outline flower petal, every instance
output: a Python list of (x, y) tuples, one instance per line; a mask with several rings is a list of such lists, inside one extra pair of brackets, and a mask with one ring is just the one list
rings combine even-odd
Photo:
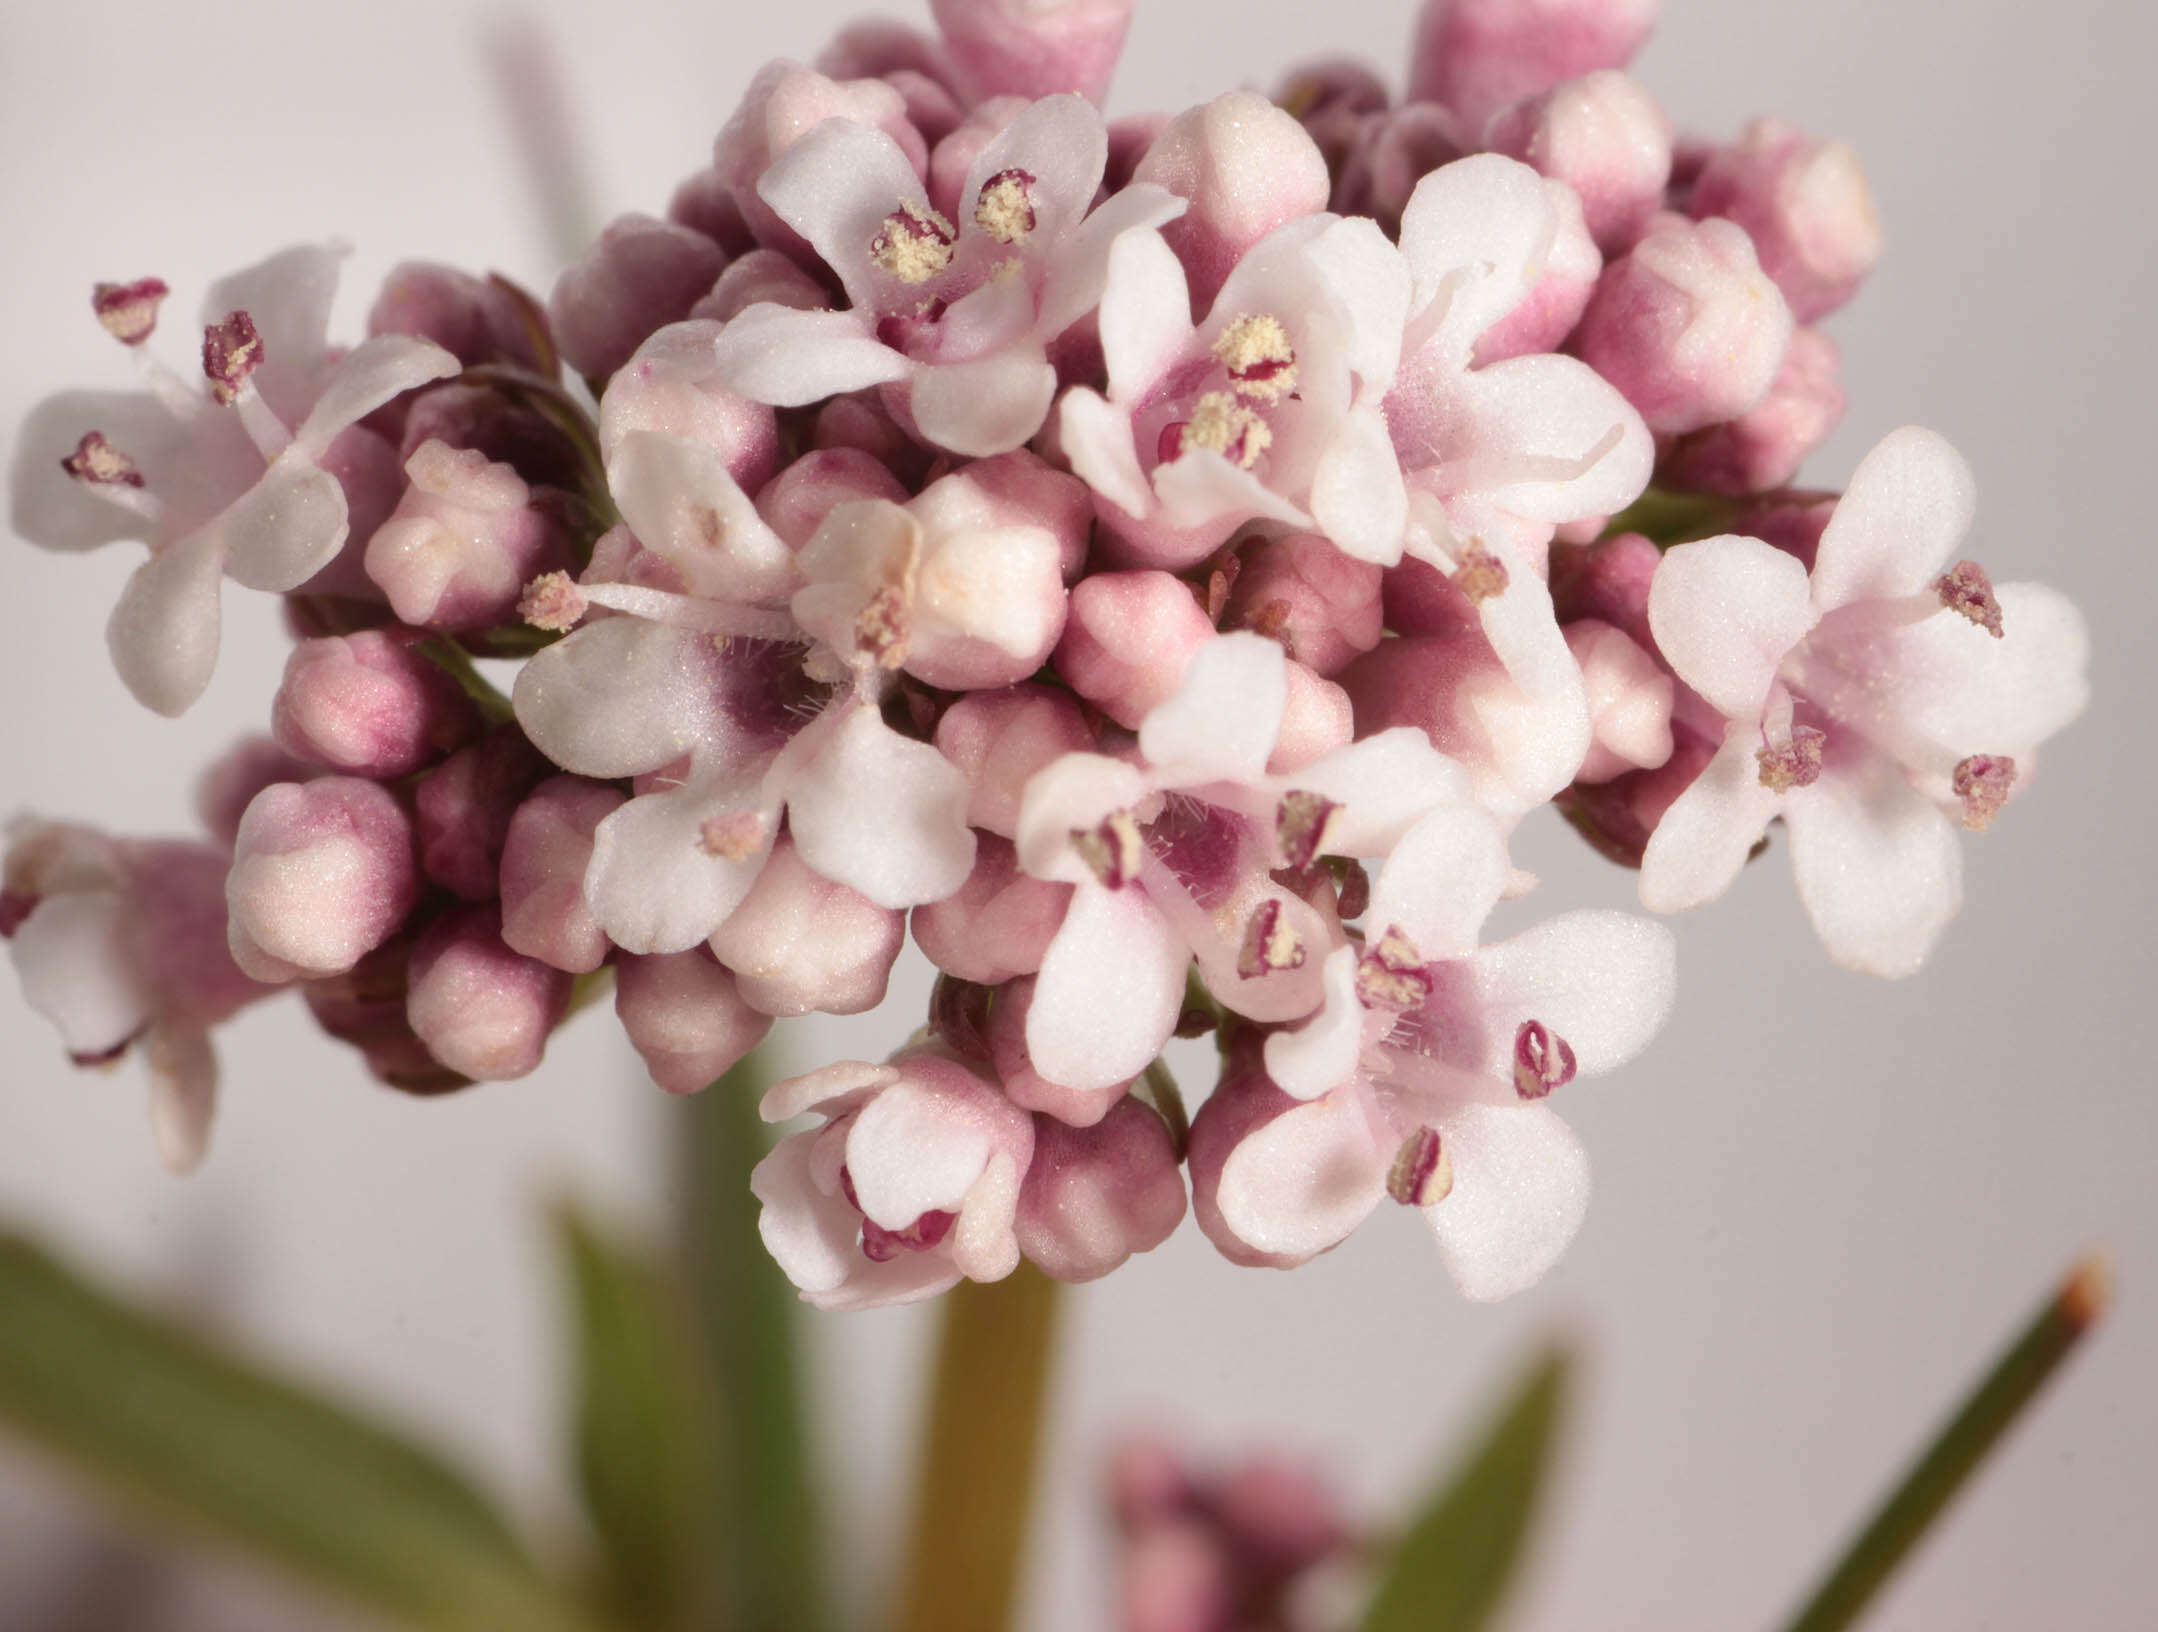
[[(1133, 183), (1107, 199), (1057, 245), (1055, 258), (1039, 298), (1036, 332), (1045, 341), (1053, 338), (1102, 304), (1114, 247), (1128, 234), (1143, 235), (1186, 212), (1186, 200), (1152, 183)], [(1188, 296), (1183, 320), (1189, 329)], [(1180, 264), (1175, 275), (1183, 278)]]
[(345, 542), (349, 531), (347, 500), (337, 479), (301, 453), (296, 443), (269, 466), (262, 478), (210, 525), (218, 537), (226, 574), (248, 588), (280, 594), (296, 588), (328, 564)]
[(793, 1283), (807, 1295), (835, 1292), (866, 1263), (859, 1250), (860, 1216), (842, 1195), (821, 1192), (812, 1175), (812, 1157), (821, 1129), (784, 1137), (753, 1169), (749, 1187), (762, 1206), (758, 1229), (768, 1251)]
[(1483, 924), (1504, 893), (1511, 872), (1504, 837), (1496, 821), (1475, 806), (1460, 803), (1436, 809), (1417, 822), (1394, 847), (1373, 884), (1367, 922), (1372, 939), (1382, 936), (1388, 928), (1398, 928), (1427, 963), (1461, 957), (1477, 946)]
[(801, 311), (767, 302), (749, 306), (723, 326), (715, 342), (715, 377), (727, 388), (752, 401), (782, 407), (800, 407), (834, 396), (905, 378), (914, 367), (906, 357), (874, 338), (873, 311)]
[(246, 310), (262, 342), (262, 361), (251, 382), (278, 416), (289, 425), (299, 420), (318, 392), (328, 361), (327, 330), (342, 263), (351, 247), (343, 242), (292, 246), (216, 282), (207, 293), (201, 310), (204, 324), (220, 323), (233, 311)]
[(1456, 411), (1473, 420), (1476, 446), (1454, 479), (1505, 511), (1528, 519), (1560, 523), (1608, 514), (1631, 504), (1647, 486), (1655, 458), (1654, 438), (1638, 413), (1607, 381), (1579, 359), (1554, 355), (1517, 357), (1464, 375), (1459, 382), (1467, 397)]
[(201, 696), (213, 674), (218, 654), (223, 553), (214, 530), (204, 529), (155, 553), (132, 574), (107, 623), (107, 641), (116, 669), (134, 696), (152, 710), (170, 717), (180, 715)]
[(710, 720), (714, 654), (709, 636), (621, 615), (597, 619), (535, 654), (519, 672), (512, 699), (520, 725), (536, 746), (559, 767), (604, 780), (637, 775), (668, 765), (698, 745)]
[(1016, 346), (973, 361), (925, 366), (916, 372), (908, 404), (920, 434), (938, 447), (968, 457), (987, 457), (1020, 447), (1042, 427), (1056, 390), (1058, 376), (1037, 347)]
[(705, 940), (744, 897), (761, 872), (777, 820), (761, 822), (762, 843), (738, 860), (714, 854), (703, 845), (705, 823), (757, 805), (737, 789), (730, 798), (729, 778), (702, 777), (678, 788), (634, 797), (598, 825), (583, 888), (594, 916), (613, 943), (634, 954), (682, 952)]
[(1779, 665), (1816, 622), (1804, 566), (1795, 558), (1756, 538), (1725, 535), (1675, 546), (1666, 552), (1651, 580), (1647, 608), (1651, 630), (1662, 653), (1677, 675), (1727, 718), (1753, 723), (1760, 719)]
[(1465, 804), (1473, 794), (1470, 779), (1460, 764), (1433, 748), (1427, 735), (1412, 726), (1383, 729), (1292, 773), (1287, 779), (1296, 790), (1316, 793), (1340, 807), (1328, 820), (1325, 853), (1363, 858), (1388, 856), (1426, 813), (1443, 804)]
[(1643, 852), (1639, 890), (1641, 903), (1654, 912), (1681, 912), (1717, 898), (1735, 879), (1784, 799), (1761, 784), (1755, 749), (1760, 739), (1757, 727), (1749, 722), (1732, 722), (1719, 752), (1662, 815)]
[(1976, 509), (1976, 487), (1967, 463), (1945, 439), (1924, 427), (1908, 426), (1890, 433), (1862, 459), (1819, 541), (1812, 578), (1813, 601), (1821, 612), (1862, 599), (1895, 597), (1926, 589), (1970, 528)]
[(1328, 955), (1322, 967), (1323, 1003), (1318, 1013), (1299, 1029), (1276, 1032), (1266, 1038), (1263, 1055), (1268, 1076), (1286, 1093), (1298, 1099), (1313, 1100), (1349, 1082), (1357, 1070), (1362, 1048), (1365, 1011), (1356, 993), (1357, 948), (1343, 945)]
[(801, 858), (814, 870), (861, 893), (880, 907), (903, 908), (941, 899), (960, 888), (973, 864), (975, 840), (964, 819), (969, 790), (964, 775), (932, 746), (901, 736), (886, 725), (874, 707), (850, 707), (834, 732), (810, 751), (775, 766), (774, 785), (787, 802), (789, 827)]
[(1352, 408), (1313, 469), (1309, 508), (1320, 529), (1348, 556), (1384, 567), (1399, 562), (1408, 519), (1408, 497), (1398, 458), (1382, 414), (1373, 406)]
[(84, 1057), (106, 1056), (132, 1039), (151, 1017), (152, 998), (130, 954), (129, 900), (116, 890), (83, 890), (50, 895), (41, 901), (6, 943), (26, 1001), (55, 1025), (69, 1054)]
[(1183, 1000), (1188, 951), (1140, 890), (1109, 890), (1089, 883), (1078, 887), (1043, 960), (1025, 1027), (1026, 1049), (1036, 1072), (1051, 1081), (1081, 1092), (1104, 1089), (1139, 1076), (1172, 1035)]
[(1101, 114), (1083, 97), (1065, 92), (1032, 102), (983, 147), (970, 167), (962, 191), (961, 233), (972, 230), (980, 188), (990, 179), (1010, 168), (1023, 169), (1032, 179), (1027, 189), (1035, 221), (1028, 242), (1056, 245), (1059, 259), (1065, 250), (1060, 240), (1081, 221), (1099, 189), (1107, 165), (1108, 141)]
[(1220, 1177), (1216, 1200), (1223, 1220), (1237, 1237), (1258, 1251), (1303, 1259), (1339, 1245), (1384, 1198), (1391, 1152), (1381, 1145), (1359, 1093), (1340, 1090), (1290, 1110), (1248, 1134), (1226, 1158)]
[(340, 432), (404, 392), (459, 373), (462, 365), (448, 350), (430, 341), (408, 335), (386, 334), (366, 339), (338, 362), (321, 395), (308, 410), (295, 435), (294, 444), (309, 459), (319, 458)]
[(840, 279), (855, 307), (872, 307), (879, 289), (870, 248), (886, 217), (904, 202), (926, 203), (927, 189), (896, 142), (881, 129), (843, 118), (828, 118), (788, 148), (757, 180), (757, 194), (810, 243)]
[[(1413, 278), (1411, 312), (1436, 325), (1445, 348), (1465, 360), (1480, 334), (1520, 304), (1532, 285), (1556, 232), (1556, 220), (1542, 179), (1529, 165), (1489, 152), (1465, 158), (1432, 171), (1418, 183), (1403, 211), (1399, 241)], [(1434, 302), (1443, 296), (1447, 304), (1435, 310)]]
[(1097, 494), (1135, 519), (1144, 519), (1155, 506), (1153, 492), (1138, 458), (1129, 414), (1087, 387), (1076, 387), (1065, 393), (1059, 408), (1059, 442), (1074, 471)]
[(1585, 1217), (1590, 1190), (1587, 1154), (1565, 1121), (1545, 1105), (1490, 1106), (1470, 1102), (1444, 1116), (1437, 1125), (1454, 1174), (1450, 1194), (1423, 1210), (1447, 1270), (1464, 1298), (1480, 1303), (1503, 1299), (1531, 1287), (1557, 1263)]
[(170, 1171), (182, 1175), (197, 1168), (205, 1155), (215, 1108), (218, 1073), (216, 1058), (206, 1030), (160, 1024), (151, 1029), (144, 1052), (150, 1078), (149, 1108), (154, 1141), (161, 1163)]
[(1116, 239), (1108, 250), (1106, 282), (1101, 295), (1098, 323), (1111, 398), (1123, 405), (1137, 404), (1175, 363), (1193, 336), (1188, 285), (1180, 260), (1156, 231), (1131, 231)]
[(608, 484), (622, 516), (640, 542), (674, 566), (691, 596), (703, 599), (749, 604), (772, 604), (784, 600), (800, 580), (789, 551), (738, 484), (718, 450), (698, 441), (652, 432), (632, 432), (622, 437), (608, 467)]
[(1468, 961), (1493, 1058), (1482, 1063), (1486, 1072), (1509, 1076), (1516, 1034), (1522, 1022), (1537, 1021), (1572, 1048), (1579, 1071), (1589, 1076), (1616, 1069), (1640, 1053), (1668, 1017), (1675, 995), (1675, 941), (1665, 926), (1631, 913), (1585, 909), (1564, 913), (1474, 954)]
[(1921, 966), (1961, 903), (1961, 850), (1953, 820), (1911, 785), (1894, 761), (1872, 749), (1859, 747), (1833, 756), (1816, 784), (1787, 794), (1784, 808), (1798, 893), (1831, 958), (1843, 967), (1888, 978), (1907, 976)]
[(1241, 630), (1202, 643), (1194, 654), (1175, 693), (1148, 713), (1138, 732), (1140, 749), (1162, 787), (1195, 787), (1214, 782), (1251, 783), (1262, 779), (1279, 735), (1287, 691), (1286, 659), (1278, 642)]

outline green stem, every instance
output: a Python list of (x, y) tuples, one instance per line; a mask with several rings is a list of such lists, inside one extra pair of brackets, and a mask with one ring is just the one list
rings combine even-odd
[(963, 1282), (943, 1299), (943, 1315), (913, 1508), (913, 1527), (893, 1632), (1008, 1632), (1030, 1518), (1060, 1285), (1023, 1261), (1014, 1275), (995, 1283)]
[(796, 1294), (760, 1243), (748, 1175), (769, 1145), (756, 1105), (771, 1075), (768, 1048), (759, 1048), (687, 1104), (679, 1141), (678, 1240), (700, 1327), (718, 1376), (731, 1456), (722, 1542), (733, 1556), (731, 1632), (818, 1632), (829, 1624), (823, 1596), (817, 1513), (805, 1442)]
[(1787, 1628), (1787, 1632), (1839, 1632), (1853, 1623), (2091, 1326), (2107, 1304), (2108, 1284), (2104, 1262), (2094, 1256), (2077, 1265), (1950, 1419), (1872, 1517)]
[(1644, 492), (1634, 504), (1610, 518), (1602, 535), (1608, 538), (1627, 532), (1641, 533), (1662, 547), (1713, 536), (1729, 530), (1741, 509), (1737, 500), (1718, 495), (1651, 488)]

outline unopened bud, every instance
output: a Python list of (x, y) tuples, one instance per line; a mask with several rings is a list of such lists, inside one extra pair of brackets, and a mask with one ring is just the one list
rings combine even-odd
[(403, 920), (418, 892), (411, 822), (395, 798), (376, 782), (337, 776), (267, 787), (250, 803), (239, 825), (227, 888), (230, 948), (237, 964), (253, 978), (272, 983), (342, 972), (388, 938)]
[(498, 912), (491, 903), (452, 910), (432, 923), (414, 948), (406, 1012), (414, 1032), (440, 1064), (476, 1081), (511, 1080), (528, 1074), (540, 1064), (548, 1038), (566, 1011), (573, 977), (504, 945)]
[(1847, 303), (1879, 257), (1882, 237), (1874, 200), (1856, 153), (1844, 143), (1819, 141), (1780, 119), (1762, 118), (1751, 121), (1736, 144), (1714, 151), (1693, 183), (1686, 206), (1694, 217), (1720, 216), (1736, 221), (1753, 240), (1763, 270), (1777, 283), (1800, 323), (1813, 323)]

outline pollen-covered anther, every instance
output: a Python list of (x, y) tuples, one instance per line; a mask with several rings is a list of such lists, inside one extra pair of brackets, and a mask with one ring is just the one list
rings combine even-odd
[(161, 303), (169, 293), (169, 287), (159, 278), (150, 277), (123, 284), (99, 282), (93, 288), (93, 309), (99, 322), (114, 338), (131, 347), (142, 345), (154, 332)]
[(1513, 1077), (1517, 1093), (1523, 1100), (1538, 1100), (1571, 1081), (1576, 1073), (1576, 1057), (1569, 1044), (1538, 1021), (1531, 1019), (1522, 1022), (1517, 1030), (1514, 1047)]
[(1341, 805), (1314, 792), (1295, 790), (1285, 794), (1277, 808), (1276, 829), (1278, 865), (1298, 872), (1311, 867), (1326, 850)]
[(1477, 542), (1471, 541), (1461, 553), (1451, 577), (1454, 584), (1475, 606), (1506, 592), (1510, 582), (1510, 575), (1504, 563)]
[(1450, 1193), (1453, 1183), (1451, 1159), (1437, 1130), (1427, 1125), (1419, 1128), (1402, 1143), (1388, 1172), (1387, 1193), (1392, 1200), (1405, 1206), (1428, 1207), (1442, 1200)]
[(1956, 612), (1998, 639), (2003, 637), (2002, 611), (1987, 573), (1975, 562), (1964, 559), (1937, 580), (1934, 586), (1944, 608)]
[(1038, 219), (1033, 203), (1032, 190), (1039, 180), (1024, 169), (1013, 167), (999, 172), (987, 180), (980, 190), (974, 212), (974, 223), (999, 243), (1010, 244), (1024, 241), (1036, 228)]
[(956, 233), (951, 222), (925, 202), (910, 199), (884, 218), (881, 229), (868, 248), (871, 261), (888, 273), (909, 285), (927, 283), (951, 263)]
[(865, 1217), (863, 1221), (861, 1246), (864, 1256), (876, 1263), (888, 1262), (904, 1253), (927, 1251), (942, 1242), (956, 1221), (956, 1214), (950, 1211), (933, 1210), (924, 1213), (905, 1229), (898, 1231), (887, 1230)]
[(1306, 960), (1306, 951), (1301, 938), (1289, 923), (1280, 901), (1271, 899), (1262, 903), (1250, 914), (1238, 960), (1238, 973), (1242, 979), (1256, 979), (1273, 972), (1303, 967)]
[(74, 451), (60, 461), (63, 469), (76, 480), (90, 486), (124, 486), (141, 489), (145, 484), (144, 478), (135, 462), (111, 443), (102, 433), (94, 430), (83, 435)]
[(1138, 878), (1145, 859), (1144, 841), (1135, 819), (1129, 811), (1119, 810), (1112, 813), (1092, 829), (1073, 829), (1069, 837), (1076, 853), (1104, 886), (1114, 890)]
[(699, 847), (708, 855), (732, 863), (740, 863), (750, 859), (762, 850), (767, 834), (765, 819), (758, 813), (750, 810), (739, 810), (705, 820), (700, 828)]
[(1776, 794), (1810, 786), (1821, 776), (1825, 733), (1815, 728), (1801, 725), (1792, 727), (1789, 743), (1781, 747), (1765, 747), (1755, 750), (1760, 784)]
[(1276, 317), (1262, 313), (1239, 315), (1221, 331), (1212, 345), (1212, 355), (1224, 368), (1238, 393), (1271, 405), (1294, 390), (1298, 375), (1295, 351), (1286, 330)]
[(228, 405), (236, 401), (263, 360), (263, 343), (249, 314), (240, 309), (205, 329), (202, 351), (203, 371), (218, 402)]
[(873, 657), (879, 667), (893, 671), (903, 666), (909, 653), (910, 626), (905, 599), (897, 589), (887, 586), (876, 590), (866, 601), (854, 621), (858, 649)]
[(567, 572), (558, 570), (536, 576), (526, 587), (517, 605), (518, 616), (528, 625), (550, 632), (567, 632), (580, 621), (589, 609), (589, 602), (583, 590)]
[(1272, 430), (1265, 420), (1230, 392), (1209, 392), (1197, 399), (1189, 420), (1172, 423), (1163, 430), (1159, 455), (1165, 462), (1197, 448), (1218, 453), (1240, 468), (1251, 469), (1272, 444)]
[(1983, 831), (1989, 826), (2009, 797), (2016, 775), (2015, 760), (2009, 756), (1979, 754), (1966, 757), (1955, 766), (1952, 775), (1952, 789), (1963, 806), (1962, 825), (1970, 831)]
[(1365, 1008), (1404, 1012), (1420, 1006), (1432, 993), (1434, 981), (1415, 945), (1396, 927), (1390, 926), (1377, 942), (1366, 949), (1358, 963), (1355, 980), (1358, 998)]

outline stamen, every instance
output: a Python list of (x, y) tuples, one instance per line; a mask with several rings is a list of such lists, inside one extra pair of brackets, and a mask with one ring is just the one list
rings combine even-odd
[(868, 246), (871, 261), (906, 284), (923, 284), (938, 275), (951, 263), (956, 233), (951, 223), (926, 203), (909, 200), (884, 219), (881, 230)]
[(1791, 728), (1789, 744), (1780, 748), (1765, 747), (1756, 750), (1760, 784), (1775, 793), (1789, 792), (1793, 787), (1811, 787), (1821, 776), (1825, 733), (1813, 727), (1798, 725)]
[(1962, 825), (1970, 831), (1985, 831), (2006, 802), (2015, 779), (2016, 767), (2012, 757), (1981, 754), (1967, 757), (1955, 766), (1952, 775), (1953, 792), (1963, 805)]
[(1423, 1126), (1405, 1140), (1399, 1149), (1388, 1174), (1387, 1191), (1391, 1199), (1403, 1205), (1425, 1207), (1443, 1200), (1451, 1191), (1453, 1179), (1450, 1157), (1435, 1127)]
[(1538, 1100), (1572, 1080), (1576, 1073), (1576, 1057), (1569, 1044), (1538, 1021), (1526, 1020), (1517, 1029), (1514, 1050), (1514, 1082), (1518, 1095), (1525, 1100)]
[(1112, 813), (1093, 829), (1074, 829), (1069, 833), (1074, 850), (1105, 887), (1117, 889), (1137, 878), (1145, 863), (1145, 845), (1136, 821), (1129, 811), (1119, 810)]
[(238, 400), (250, 378), (263, 361), (263, 343), (248, 313), (241, 309), (230, 314), (224, 320), (205, 329), (202, 351), (202, 366), (217, 402), (228, 406)]
[(1295, 790), (1285, 795), (1278, 806), (1276, 822), (1276, 843), (1280, 867), (1300, 871), (1312, 866), (1327, 848), (1335, 817), (1343, 807), (1317, 793)]
[(1342, 859), (1335, 862), (1338, 895), (1337, 912), (1341, 920), (1352, 921), (1362, 917), (1369, 907), (1372, 880), (1360, 862), (1352, 859)]
[(903, 666), (909, 653), (910, 625), (905, 599), (897, 589), (887, 586), (872, 594), (855, 619), (857, 645), (860, 650), (873, 656), (879, 668), (894, 671)]
[(1037, 177), (1015, 166), (999, 172), (982, 185), (974, 213), (975, 224), (1000, 243), (1010, 244), (1024, 241), (1036, 228), (1038, 219), (1032, 201), (1030, 189), (1038, 184)]
[(1475, 606), (1504, 593), (1511, 580), (1506, 565), (1478, 542), (1471, 540), (1460, 554), (1451, 580)]
[(862, 1224), (862, 1250), (865, 1257), (876, 1263), (888, 1262), (902, 1253), (926, 1251), (941, 1243), (956, 1220), (955, 1212), (932, 1210), (922, 1214), (906, 1229), (899, 1231), (887, 1230), (865, 1217)]
[(1415, 945), (1396, 927), (1390, 925), (1384, 935), (1358, 961), (1355, 985), (1360, 1002), (1368, 1009), (1382, 1009), (1400, 1013), (1419, 1007), (1431, 994), (1435, 983)]
[(1230, 392), (1210, 392), (1198, 398), (1189, 421), (1176, 422), (1164, 427), (1157, 452), (1163, 463), (1197, 447), (1221, 454), (1242, 469), (1251, 469), (1270, 446), (1273, 432), (1264, 419)]
[(93, 289), (93, 309), (101, 325), (116, 339), (129, 347), (140, 346), (154, 332), (161, 303), (170, 292), (163, 280), (151, 277), (124, 284), (100, 282)]
[(124, 486), (139, 489), (145, 486), (144, 477), (133, 460), (115, 447), (102, 433), (92, 430), (81, 438), (74, 452), (60, 460), (63, 469), (76, 480), (90, 486)]
[(1224, 368), (1240, 394), (1271, 405), (1292, 391), (1299, 376), (1293, 346), (1283, 325), (1270, 314), (1244, 314), (1235, 319), (1217, 335), (1211, 353)]
[(552, 632), (566, 632), (575, 626), (589, 611), (589, 602), (583, 590), (566, 571), (557, 570), (537, 576), (527, 585), (517, 605), (518, 617), (533, 627)]
[(1237, 965), (1240, 978), (1250, 980), (1272, 972), (1303, 967), (1307, 953), (1301, 939), (1286, 919), (1282, 903), (1275, 898), (1261, 903), (1250, 916)]
[(750, 859), (762, 850), (766, 836), (766, 823), (762, 815), (754, 810), (737, 810), (708, 820), (701, 824), (699, 846), (706, 854), (725, 861), (738, 864)]
[(1958, 613), (1997, 639), (2003, 637), (2002, 612), (1987, 573), (1975, 561), (1961, 561), (1937, 580), (1934, 586), (1944, 608)]
[(34, 892), (0, 887), (0, 940), (10, 939), (41, 902), (42, 896)]

